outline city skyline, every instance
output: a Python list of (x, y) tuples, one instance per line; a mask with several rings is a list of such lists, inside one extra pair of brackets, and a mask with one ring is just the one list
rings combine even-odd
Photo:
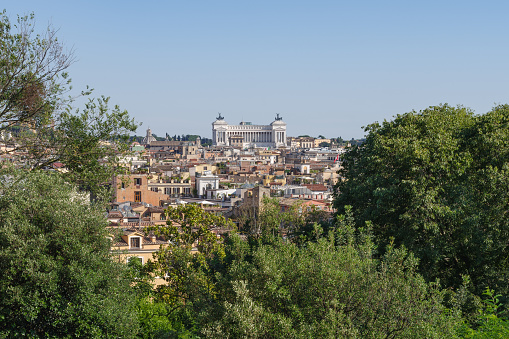
[(38, 31), (43, 31), (49, 22), (58, 30), (59, 39), (70, 49), (74, 49), (77, 62), (68, 69), (77, 92), (89, 85), (95, 89), (94, 96), (105, 95), (143, 124), (136, 134), (142, 135), (149, 126), (157, 136), (184, 133), (211, 138), (211, 125), (219, 112), (232, 124), (248, 121), (258, 124), (270, 123), (278, 112), (288, 125), (288, 135), (323, 135), (327, 137), (360, 138), (364, 136), (362, 127), (407, 112), (445, 103), (469, 107), (480, 115), (496, 105), (509, 102), (506, 81), (509, 71), (506, 65), (508, 23), (505, 19), (509, 4), (501, 1), (473, 2), (463, 1), (412, 3), (402, 1), (374, 2), (320, 1), (316, 2), (290, 1), (243, 3), (233, 1), (203, 2), (143, 2), (98, 2), (74, 3), (52, 0), (43, 2), (6, 0), (3, 7), (14, 23), (16, 15), (35, 13)]

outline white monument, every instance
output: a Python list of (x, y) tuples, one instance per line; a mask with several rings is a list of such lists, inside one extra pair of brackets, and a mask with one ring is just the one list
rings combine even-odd
[(270, 147), (274, 148), (286, 146), (286, 124), (278, 114), (273, 122), (269, 125), (254, 125), (249, 122), (242, 122), (238, 125), (229, 125), (220, 114), (212, 124), (212, 135), (213, 145), (219, 146), (266, 147)]

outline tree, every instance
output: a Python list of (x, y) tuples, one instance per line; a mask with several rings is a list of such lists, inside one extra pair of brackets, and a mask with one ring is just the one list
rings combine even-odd
[(465, 325), (464, 327), (460, 329), (460, 334), (465, 338), (472, 338), (476, 339), (489, 338), (507, 338), (509, 335), (509, 321), (507, 318), (500, 315), (499, 309), (502, 305), (499, 300), (502, 295), (495, 295), (494, 291), (488, 288), (483, 294), (488, 298), (483, 300), (485, 307), (480, 309), (477, 315), (480, 321), (480, 325), (475, 330)]
[(167, 284), (158, 287), (158, 296), (176, 310), (190, 301), (198, 305), (203, 301), (213, 299), (216, 294), (213, 281), (210, 275), (209, 260), (224, 258), (224, 247), (219, 237), (214, 233), (212, 229), (234, 229), (233, 224), (224, 218), (205, 211), (196, 204), (187, 204), (166, 210), (167, 225), (158, 227), (155, 232), (168, 240), (168, 246), (162, 247), (154, 256), (158, 274), (165, 277)]
[(138, 326), (131, 282), (123, 265), (112, 261), (110, 255), (110, 242), (107, 238), (105, 217), (72, 186), (64, 182), (60, 176), (54, 173), (10, 171), (4, 170), (0, 178), (0, 240), (0, 293), (2, 297), (0, 301), (0, 337), (120, 337), (131, 338), (136, 336)]
[(289, 235), (296, 233), (301, 234), (303, 229), (309, 224), (308, 216), (313, 214), (302, 208), (301, 204), (297, 202), (282, 212), (278, 198), (263, 197), (259, 206), (255, 199), (248, 199), (239, 207), (235, 210), (235, 216), (239, 224), (240, 230), (251, 240), (271, 243), (276, 238), (281, 238), (282, 234)]
[(66, 52), (56, 36), (56, 32), (51, 26), (41, 35), (34, 32), (34, 15), (18, 17), (17, 22), (12, 25), (4, 9), (0, 16), (0, 130), (4, 130), (20, 125), (32, 128), (50, 123), (51, 117), (54, 111), (60, 108), (63, 103), (63, 94), (69, 84), (66, 69), (73, 63), (74, 59), (72, 51)]
[[(119, 157), (128, 151), (129, 133), (135, 131), (138, 126), (129, 116), (127, 112), (116, 106), (111, 111), (108, 107), (109, 98), (90, 99), (82, 110), (73, 108), (74, 99), (65, 97), (65, 92), (70, 89), (70, 81), (65, 71), (74, 60), (72, 51), (67, 54), (56, 36), (56, 32), (49, 26), (43, 35), (35, 35), (34, 15), (18, 17), (17, 24), (11, 25), (5, 11), (0, 16), (0, 107), (0, 131), (16, 130), (14, 160), (25, 168), (34, 169), (46, 168), (56, 163), (61, 163), (67, 169), (66, 179), (79, 185), (80, 189), (88, 191), (104, 199), (109, 199), (107, 185), (113, 175), (122, 172), (118, 166)], [(88, 95), (92, 91), (85, 91), (82, 95)]]
[(453, 312), (447, 313), (441, 302), (441, 293), (436, 285), (427, 284), (416, 272), (416, 259), (405, 250), (390, 248), (380, 263), (371, 258), (372, 245), (367, 234), (350, 235), (354, 238), (335, 246), (335, 238), (349, 238), (343, 234), (331, 234), (300, 247), (291, 243), (277, 242), (252, 248), (250, 254), (241, 241), (232, 240), (227, 247), (227, 257), (235, 257), (227, 266), (227, 276), (231, 292), (223, 292), (224, 300), (219, 311), (223, 314), (218, 320), (209, 322), (202, 331), (207, 337), (292, 338), (333, 338), (348, 337), (352, 338), (437, 337), (453, 337), (459, 321), (457, 314)]
[(111, 111), (108, 106), (109, 98), (104, 97), (97, 99), (90, 99), (83, 110), (76, 109), (73, 113), (70, 107), (61, 113), (53, 126), (39, 127), (36, 132), (25, 136), (22, 140), (22, 147), (26, 152), (24, 161), (30, 168), (35, 169), (45, 168), (56, 162), (63, 163), (68, 171), (62, 174), (70, 182), (78, 184), (81, 190), (85, 190), (104, 200), (110, 199), (108, 184), (113, 175), (120, 175), (125, 173), (125, 169), (119, 165), (119, 158), (129, 151), (129, 134), (137, 129), (138, 125), (129, 116), (127, 111), (120, 109), (117, 105)]
[(509, 110), (506, 105), (497, 107), (483, 116), (476, 116), (466, 108), (440, 105), (417, 112), (412, 112), (396, 116), (393, 121), (371, 124), (364, 130), (369, 133), (362, 146), (354, 146), (342, 158), (343, 169), (341, 173), (346, 180), (337, 183), (335, 205), (341, 212), (344, 205), (352, 205), (359, 225), (368, 220), (372, 221), (377, 242), (382, 250), (393, 238), (396, 245), (404, 245), (420, 259), (420, 271), (430, 282), (438, 278), (447, 287), (459, 287), (462, 283), (462, 275), (469, 275), (472, 279), (476, 294), (480, 295), (486, 287), (491, 286), (505, 294), (509, 292), (507, 282), (509, 247), (506, 240), (509, 236), (509, 225), (505, 216), (509, 202), (508, 190), (509, 184), (507, 156), (509, 148)]

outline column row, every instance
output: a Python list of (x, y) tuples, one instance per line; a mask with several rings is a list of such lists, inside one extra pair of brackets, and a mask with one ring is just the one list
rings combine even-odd
[(244, 142), (267, 142), (265, 143), (273, 142), (272, 139), (272, 132), (266, 131), (259, 132), (255, 131), (241, 131), (237, 132), (231, 131), (233, 132), (228, 132), (228, 133), (227, 137), (234, 136), (241, 136), (244, 138)]

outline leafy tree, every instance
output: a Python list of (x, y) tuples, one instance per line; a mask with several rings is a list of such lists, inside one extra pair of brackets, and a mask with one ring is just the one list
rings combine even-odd
[(168, 239), (169, 245), (161, 248), (155, 255), (157, 271), (160, 276), (164, 276), (167, 284), (158, 287), (158, 297), (170, 305), (175, 311), (193, 301), (196, 306), (200, 305), (216, 296), (213, 279), (210, 274), (209, 260), (220, 259), (224, 257), (224, 247), (217, 235), (213, 232), (213, 228), (224, 228), (233, 229), (233, 224), (222, 217), (206, 212), (196, 204), (187, 204), (166, 210), (167, 225), (157, 227), (156, 232)]
[(436, 286), (427, 284), (415, 271), (417, 261), (406, 250), (391, 248), (379, 264), (371, 258), (372, 245), (367, 234), (358, 234), (341, 245), (335, 245), (336, 238), (345, 240), (351, 238), (343, 233), (327, 236), (300, 247), (291, 243), (277, 242), (252, 248), (252, 252), (242, 244), (241, 240), (228, 242), (226, 261), (236, 258), (229, 263), (226, 275), (231, 287), (231, 292), (224, 292), (222, 315), (218, 320), (209, 323), (202, 331), (208, 337), (234, 338), (238, 337), (261, 338), (327, 338), (348, 337), (355, 338), (374, 337), (454, 337), (459, 319), (455, 313), (448, 313), (441, 304), (441, 293)]
[(212, 139), (206, 138), (201, 138), (201, 142), (202, 146), (211, 146), (212, 144)]
[(32, 128), (49, 123), (53, 113), (64, 101), (62, 95), (69, 83), (65, 70), (74, 62), (73, 51), (67, 52), (57, 38), (55, 30), (50, 26), (43, 34), (35, 34), (34, 19), (33, 15), (18, 17), (17, 22), (12, 25), (5, 10), (0, 14), (0, 130), (5, 130), (17, 125), (22, 125)]
[(186, 141), (196, 141), (196, 139), (200, 136), (198, 135), (186, 135)]
[(509, 236), (509, 227), (505, 212), (509, 203), (507, 167), (509, 144), (509, 108), (505, 105), (497, 107), (483, 116), (476, 116), (467, 108), (442, 105), (396, 116), (393, 121), (372, 124), (365, 129), (368, 134), (363, 146), (354, 146), (342, 158), (343, 169), (341, 173), (346, 180), (338, 182), (335, 206), (341, 211), (344, 205), (351, 204), (360, 226), (367, 220), (372, 220), (377, 243), (383, 248), (393, 239), (396, 245), (404, 245), (420, 259), (420, 272), (431, 281), (437, 278), (447, 287), (459, 287), (462, 283), (462, 275), (470, 275), (476, 292), (479, 296), (487, 286), (493, 286), (505, 294), (509, 292), (507, 282), (509, 247), (506, 240)]
[[(109, 98), (90, 99), (82, 110), (72, 108), (75, 100), (64, 96), (70, 88), (70, 81), (65, 71), (74, 60), (72, 52), (66, 52), (56, 36), (56, 32), (49, 26), (43, 35), (35, 34), (34, 15), (18, 17), (17, 23), (12, 26), (4, 10), (0, 15), (0, 126), (0, 130), (17, 130), (15, 141), (16, 148), (14, 153), (16, 162), (26, 168), (35, 169), (45, 168), (55, 163), (62, 163), (67, 172), (65, 176), (67, 180), (78, 184), (80, 188), (105, 199), (109, 198), (106, 185), (114, 174), (119, 171), (118, 158), (128, 151), (129, 133), (135, 131), (137, 126), (127, 113), (116, 106), (111, 111), (108, 107)], [(88, 95), (92, 91), (85, 91), (82, 95)]]
[(326, 142), (321, 142), (319, 145), (319, 147), (330, 147), (331, 145), (330, 143)]
[(112, 261), (109, 254), (110, 242), (106, 237), (106, 221), (103, 215), (72, 187), (64, 182), (59, 175), (39, 172), (3, 171), (0, 183), (0, 265), (0, 293), (2, 297), (0, 301), (0, 337), (70, 337), (133, 338), (138, 331), (134, 294), (130, 286), (131, 282), (124, 265)]
[(63, 174), (66, 179), (79, 185), (80, 189), (88, 191), (104, 199), (109, 199), (107, 183), (111, 180), (112, 175), (125, 174), (125, 169), (119, 166), (119, 157), (129, 151), (129, 133), (136, 130), (137, 125), (125, 110), (121, 110), (117, 105), (111, 111), (108, 106), (109, 98), (103, 97), (95, 100), (89, 100), (84, 109), (73, 112), (69, 108), (58, 117), (58, 121), (51, 127), (40, 127), (35, 134), (25, 136), (22, 141), (25, 151), (26, 162), (33, 168), (44, 168), (56, 162), (63, 163), (68, 171)]
[(251, 240), (271, 243), (274, 238), (279, 238), (284, 234), (292, 236), (300, 231), (303, 227), (309, 223), (308, 216), (311, 215), (306, 209), (303, 209), (301, 203), (296, 203), (289, 207), (283, 211), (277, 198), (264, 197), (259, 207), (255, 201), (249, 199), (236, 209), (235, 214), (240, 230)]

